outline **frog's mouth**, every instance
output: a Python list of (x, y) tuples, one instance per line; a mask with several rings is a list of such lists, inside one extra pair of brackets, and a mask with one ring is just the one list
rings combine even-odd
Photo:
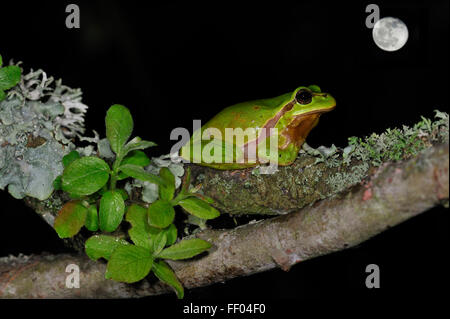
[(279, 148), (283, 150), (287, 148), (290, 144), (294, 144), (298, 149), (303, 144), (311, 130), (318, 124), (319, 118), (322, 114), (330, 111), (334, 109), (335, 105), (330, 106), (332, 107), (314, 110), (294, 116), (293, 120), (289, 124), (280, 134), (285, 137), (285, 141)]
[[(311, 111), (294, 116), (291, 122), (280, 134), (285, 137), (285, 141), (279, 148), (282, 150), (286, 149), (290, 144), (295, 144), (295, 146), (299, 148), (304, 142), (310, 131), (317, 125), (320, 115), (335, 109), (335, 104), (327, 108), (311, 110)], [(245, 160), (257, 158), (255, 151), (257, 146), (268, 137), (273, 134), (271, 128), (275, 127), (279, 120), (284, 114), (292, 109), (295, 104), (295, 100), (289, 103), (272, 118), (266, 122), (261, 133), (256, 140), (250, 141), (245, 144), (241, 148), (244, 154)]]
[(295, 144), (296, 147), (300, 147), (305, 141), (307, 136), (312, 129), (317, 125), (320, 115), (325, 112), (317, 111), (313, 111), (296, 116), (292, 122), (281, 132), (281, 135), (285, 137), (284, 144), (280, 146), (280, 149), (284, 150), (291, 144)]
[(305, 112), (299, 113), (301, 114), (295, 114), (294, 112), (294, 120), (295, 120), (300, 117), (303, 117), (315, 114), (320, 114), (330, 112), (337, 106), (334, 104), (329, 107), (317, 109)]

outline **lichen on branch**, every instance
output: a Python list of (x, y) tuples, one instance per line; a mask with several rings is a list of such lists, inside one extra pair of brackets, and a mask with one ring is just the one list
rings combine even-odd
[(323, 199), (335, 196), (350, 187), (364, 182), (370, 173), (378, 167), (387, 163), (405, 160), (416, 156), (433, 145), (448, 142), (449, 117), (447, 113), (437, 111), (434, 120), (424, 118), (412, 127), (405, 126), (401, 128), (389, 129), (380, 134), (374, 133), (364, 138), (350, 137), (348, 146), (340, 148), (333, 145), (329, 148), (322, 146), (314, 149), (306, 145), (292, 165), (280, 168), (276, 174), (268, 175), (259, 174), (258, 168), (219, 172), (215, 170), (192, 165), (193, 175), (196, 179), (196, 183), (201, 183), (203, 192), (216, 200), (218, 209), (233, 215), (252, 214), (276, 215), (285, 214)]
[(0, 102), (0, 189), (7, 187), (12, 196), (19, 199), (28, 196), (43, 200), (49, 197), (53, 191), (52, 181), (62, 172), (61, 158), (75, 147), (71, 139), (75, 136), (84, 132), (83, 117), (88, 107), (81, 103), (81, 91), (62, 85), (61, 80), (55, 81), (52, 77), (48, 78), (45, 72), (38, 70), (24, 75), (18, 84), (8, 92), (6, 98)]

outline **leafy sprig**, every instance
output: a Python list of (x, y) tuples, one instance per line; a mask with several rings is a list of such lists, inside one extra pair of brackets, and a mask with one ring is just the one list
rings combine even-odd
[[(142, 150), (157, 144), (137, 137), (130, 139), (133, 128), (133, 120), (128, 108), (117, 104), (110, 107), (105, 118), (107, 139), (116, 158), (111, 166), (101, 158), (93, 156), (81, 157), (78, 152), (72, 151), (63, 158), (64, 172), (54, 182), (55, 189), (60, 189), (68, 193), (72, 199), (62, 207), (55, 220), (54, 228), (62, 239), (76, 235), (83, 226), (90, 231), (101, 231), (86, 241), (85, 248), (87, 255), (94, 260), (102, 258), (108, 261), (105, 277), (113, 280), (130, 283), (141, 280), (152, 272), (161, 280), (173, 287), (180, 299), (184, 296), (183, 287), (170, 267), (164, 260), (172, 260), (187, 259), (202, 253), (210, 248), (211, 244), (201, 239), (184, 239), (176, 243), (178, 232), (174, 223), (176, 206), (182, 206), (188, 213), (203, 219), (212, 219), (219, 216), (219, 212), (211, 206), (213, 200), (197, 193), (197, 188), (189, 189), (191, 173), (187, 170), (181, 189), (176, 195), (175, 177), (167, 167), (160, 168), (159, 175), (149, 173), (143, 168), (151, 162)], [(128, 195), (126, 191), (117, 187), (117, 182), (130, 177), (158, 185), (159, 198), (147, 207), (135, 204), (127, 206)], [(121, 238), (105, 234), (115, 232), (123, 221), (125, 214), (125, 221), (131, 224), (127, 238)]]
[(3, 63), (3, 61), (1, 55), (0, 56), (0, 101), (4, 100), (6, 96), (6, 95), (5, 91), (17, 85), (20, 80), (21, 76), (21, 71), (20, 67), (13, 65), (2, 67)]

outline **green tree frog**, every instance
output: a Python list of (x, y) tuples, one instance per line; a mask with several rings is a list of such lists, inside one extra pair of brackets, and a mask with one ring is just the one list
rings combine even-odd
[(275, 162), (279, 165), (289, 165), (294, 162), (302, 145), (312, 128), (316, 126), (321, 114), (333, 110), (336, 104), (335, 100), (330, 94), (321, 92), (320, 88), (314, 84), (307, 87), (301, 86), (293, 91), (274, 98), (255, 100), (232, 105), (224, 109), (193, 134), (189, 142), (181, 148), (180, 156), (188, 161), (218, 169), (239, 169), (258, 165), (269, 162)]

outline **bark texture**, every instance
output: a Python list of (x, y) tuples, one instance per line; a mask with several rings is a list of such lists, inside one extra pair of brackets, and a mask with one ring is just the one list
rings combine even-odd
[[(353, 168), (361, 163), (355, 160), (349, 166), (327, 167), (326, 163), (315, 164), (317, 157), (305, 154), (301, 154), (291, 166), (280, 166), (277, 173), (265, 175), (255, 174), (253, 168), (239, 170), (219, 171), (209, 168), (192, 165), (193, 176), (197, 182), (202, 183), (202, 191), (207, 195), (215, 199), (217, 208), (232, 215), (250, 214), (281, 215), (291, 212), (334, 194), (337, 189), (327, 182), (328, 178), (337, 173), (346, 174), (353, 173)], [(346, 186), (351, 186), (351, 180)], [(244, 205), (241, 203), (249, 203)]]
[[(187, 288), (199, 287), (241, 276), (248, 275), (277, 267), (287, 270), (293, 265), (305, 260), (354, 246), (389, 228), (448, 200), (449, 196), (449, 143), (430, 147), (412, 159), (396, 163), (387, 163), (373, 170), (365, 182), (348, 189), (340, 194), (320, 201), (289, 214), (249, 224), (230, 230), (206, 230), (195, 235), (213, 243), (214, 247), (206, 255), (187, 261), (170, 263), (183, 284)], [(121, 284), (104, 279), (105, 264), (91, 261), (85, 256), (58, 255), (56, 256), (32, 256), (6, 257), (0, 259), (0, 293), (2, 298), (130, 298), (165, 293), (170, 289), (160, 282), (146, 280), (134, 285)], [(66, 289), (66, 266), (73, 263), (80, 267), (80, 288)]]

